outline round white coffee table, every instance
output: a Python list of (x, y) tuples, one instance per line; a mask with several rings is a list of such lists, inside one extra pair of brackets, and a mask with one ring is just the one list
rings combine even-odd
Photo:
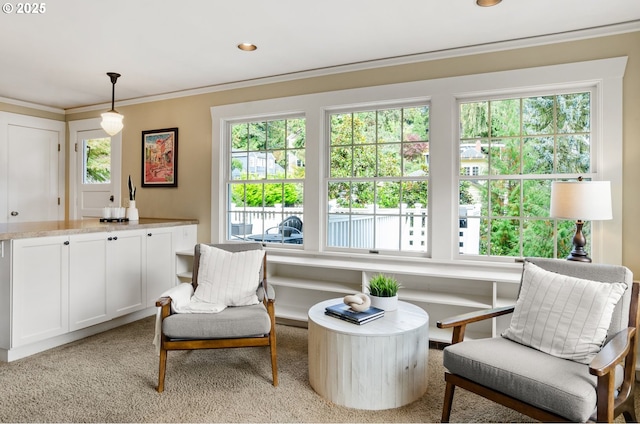
[(399, 407), (418, 400), (427, 390), (429, 339), (429, 316), (422, 308), (406, 302), (399, 302), (397, 311), (387, 311), (383, 317), (359, 326), (324, 314), (326, 307), (342, 302), (342, 297), (321, 302), (311, 307), (308, 313), (308, 344), (310, 384), (319, 395), (339, 405), (360, 409), (379, 410)]

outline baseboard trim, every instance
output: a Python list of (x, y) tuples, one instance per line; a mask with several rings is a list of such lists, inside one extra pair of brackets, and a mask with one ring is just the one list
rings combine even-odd
[(71, 332), (44, 340), (32, 343), (27, 345), (9, 349), (0, 349), (0, 361), (5, 362), (11, 362), (20, 359), (69, 343), (133, 322), (155, 314), (157, 310), (156, 306), (145, 309), (92, 326), (79, 330)]

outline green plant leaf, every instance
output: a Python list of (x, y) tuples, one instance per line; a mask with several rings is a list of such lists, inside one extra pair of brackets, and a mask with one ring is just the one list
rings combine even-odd
[(368, 285), (369, 291), (372, 296), (385, 297), (392, 297), (397, 295), (398, 289), (401, 287), (397, 280), (393, 277), (382, 274), (378, 274), (373, 276), (370, 280)]

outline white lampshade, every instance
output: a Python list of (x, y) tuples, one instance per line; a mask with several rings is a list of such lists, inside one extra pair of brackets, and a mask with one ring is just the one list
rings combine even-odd
[(612, 219), (611, 186), (609, 181), (575, 181), (571, 182), (561, 181), (552, 182), (551, 193), (550, 216), (556, 218), (570, 219), (586, 221), (601, 220), (607, 220)]
[(102, 119), (101, 126), (108, 135), (113, 136), (120, 132), (123, 128), (123, 115), (120, 114), (112, 110), (108, 112), (102, 113)]

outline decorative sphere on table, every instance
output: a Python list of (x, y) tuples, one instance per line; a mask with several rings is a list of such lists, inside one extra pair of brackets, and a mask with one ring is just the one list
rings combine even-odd
[(358, 293), (353, 295), (348, 295), (344, 297), (344, 303), (350, 306), (351, 309), (357, 312), (361, 312), (367, 310), (371, 305), (371, 301), (368, 295), (362, 293)]

